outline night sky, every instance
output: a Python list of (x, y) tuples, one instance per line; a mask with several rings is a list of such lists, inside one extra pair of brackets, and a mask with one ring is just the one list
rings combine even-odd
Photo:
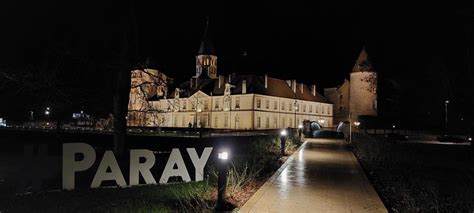
[[(473, 36), (474, 6), (470, 3), (456, 3), (432, 5), (418, 5), (402, 3), (391, 3), (365, 4), (358, 1), (351, 3), (328, 1), (310, 4), (266, 2), (258, 5), (243, 3), (216, 8), (203, 5), (161, 5), (155, 1), (138, 1), (131, 3), (118, 4), (114, 1), (93, 2), (89, 1), (70, 2), (58, 1), (10, 1), (0, 7), (2, 32), (0, 66), (3, 72), (12, 74), (25, 67), (41, 67), (45, 59), (51, 61), (49, 68), (60, 63), (60, 79), (68, 79), (57, 85), (66, 90), (74, 88), (68, 95), (70, 110), (82, 108), (98, 114), (110, 111), (113, 68), (106, 66), (117, 58), (124, 32), (128, 30), (134, 35), (128, 38), (133, 45), (131, 49), (137, 56), (137, 61), (144, 61), (148, 58), (164, 73), (178, 79), (186, 79), (195, 73), (195, 57), (205, 28), (206, 16), (210, 16), (210, 27), (218, 58), (218, 73), (226, 75), (234, 72), (242, 74), (255, 73), (285, 79), (296, 79), (307, 84), (316, 83), (321, 94), (323, 88), (337, 86), (347, 78), (362, 46), (366, 45), (370, 57), (383, 80), (400, 86), (399, 92), (406, 111), (416, 114), (430, 111), (441, 113), (443, 99), (450, 99), (458, 103), (460, 114), (471, 114), (473, 89), (472, 84)], [(0, 95), (11, 100), (20, 100), (15, 104), (1, 105), (0, 117), (20, 118), (33, 107), (41, 109), (53, 96), (32, 101), (24, 101), (32, 94), (14, 93), (18, 86), (1, 87)], [(132, 9), (136, 15), (135, 22), (130, 17)], [(91, 92), (96, 89), (103, 92)]]

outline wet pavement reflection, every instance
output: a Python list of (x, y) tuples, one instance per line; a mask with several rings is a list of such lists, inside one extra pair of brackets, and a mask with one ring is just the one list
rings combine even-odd
[(287, 165), (276, 178), (270, 180), (255, 193), (253, 197), (243, 206), (240, 212), (387, 212), (383, 204), (365, 175), (351, 151), (347, 150), (347, 143), (341, 140), (329, 139), (308, 139), (303, 148), (289, 159)]

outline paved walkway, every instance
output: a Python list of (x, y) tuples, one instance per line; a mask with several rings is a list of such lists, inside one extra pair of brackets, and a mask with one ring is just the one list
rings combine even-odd
[(276, 174), (267, 181), (251, 198), (241, 209), (240, 212), (351, 212), (387, 212), (383, 204), (365, 175), (352, 152), (346, 149), (345, 141), (329, 139), (308, 139), (299, 151), (293, 154)]

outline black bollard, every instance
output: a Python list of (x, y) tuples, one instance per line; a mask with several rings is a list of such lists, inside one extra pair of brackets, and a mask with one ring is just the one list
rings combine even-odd
[(283, 157), (285, 154), (285, 148), (286, 144), (287, 132), (286, 130), (282, 130), (280, 133), (280, 143), (281, 141), (280, 149), (280, 153)]
[(218, 198), (216, 208), (216, 210), (225, 210), (226, 200), (226, 187), (227, 183), (228, 167), (228, 153), (226, 152), (220, 152), (222, 153), (218, 153), (219, 164), (218, 183)]

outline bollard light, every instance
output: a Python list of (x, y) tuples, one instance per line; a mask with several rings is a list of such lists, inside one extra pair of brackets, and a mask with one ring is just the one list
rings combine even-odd
[(227, 152), (221, 152), (219, 153), (218, 154), (218, 158), (220, 161), (219, 165), (218, 182), (218, 198), (216, 208), (216, 210), (224, 210), (225, 208), (226, 199), (225, 196), (226, 195), (227, 177), (228, 167), (227, 162), (229, 155)]
[(228, 158), (228, 153), (224, 151), (225, 152), (222, 152), (218, 153), (218, 159), (223, 160), (227, 160)]
[(303, 124), (299, 124), (298, 127), (298, 136), (301, 137), (303, 128)]
[(280, 148), (280, 153), (282, 156), (285, 155), (285, 150), (286, 142), (287, 132), (284, 128), (282, 131), (281, 129), (280, 136), (280, 143), (281, 141)]
[(219, 165), (218, 166), (219, 170), (218, 177), (218, 198), (216, 206), (216, 210), (225, 210), (226, 198), (225, 199), (226, 192), (227, 180), (228, 166), (229, 152), (225, 151), (220, 151), (222, 152), (218, 152)]

